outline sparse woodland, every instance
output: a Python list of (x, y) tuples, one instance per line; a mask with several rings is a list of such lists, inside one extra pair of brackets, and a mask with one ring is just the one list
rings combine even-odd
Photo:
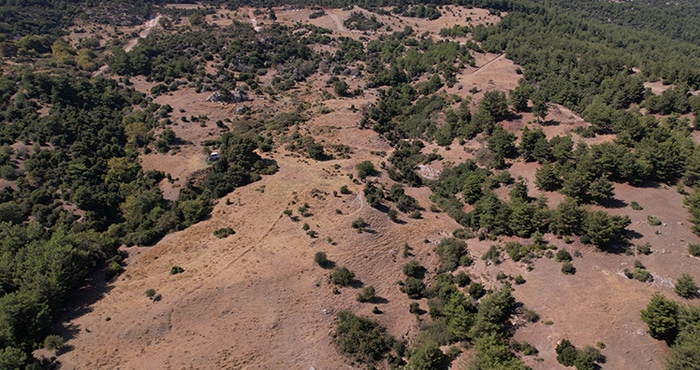
[[(165, 199), (159, 184), (173, 179), (162, 171), (144, 171), (137, 158), (153, 152), (166, 153), (185, 143), (173, 133), (173, 107), (154, 103), (154, 99), (187, 86), (199, 93), (219, 93), (223, 102), (246, 102), (248, 95), (274, 101), (279, 95), (297, 93), (312, 76), (324, 75), (326, 94), (334, 98), (351, 98), (373, 93), (377, 100), (363, 110), (357, 126), (380, 135), (393, 149), (380, 162), (362, 161), (352, 166), (365, 201), (397, 223), (424, 217), (428, 210), (405, 190), (426, 187), (435, 212), (444, 212), (462, 227), (434, 246), (440, 265), (426, 267), (407, 259), (397, 286), (412, 302), (403, 314), (416, 316), (421, 329), (410, 345), (388, 334), (380, 322), (342, 310), (331, 342), (356, 365), (414, 369), (444, 369), (464, 350), (470, 351), (467, 369), (526, 369), (522, 356), (536, 355), (538, 349), (512, 339), (518, 327), (538, 321), (536, 313), (517, 302), (512, 292), (527, 281), (523, 277), (499, 276), (499, 288), (487, 289), (463, 271), (479, 259), (493, 265), (507, 258), (531, 267), (536, 258), (555, 258), (566, 275), (576, 274), (576, 259), (543, 241), (543, 234), (592, 246), (597, 253), (635, 254), (630, 216), (605, 210), (616, 202), (615, 185), (675, 187), (684, 193), (690, 229), (700, 235), (700, 153), (696, 132), (700, 127), (700, 9), (694, 1), (682, 1), (672, 6), (656, 0), (635, 4), (592, 1), (466, 0), (420, 4), (399, 0), (381, 2), (317, 0), (313, 4), (328, 8), (359, 6), (342, 25), (363, 34), (358, 38), (338, 36), (328, 29), (306, 24), (285, 25), (271, 22), (259, 33), (248, 23), (234, 21), (224, 28), (202, 19), (215, 10), (167, 9), (158, 1), (106, 2), (98, 9), (68, 1), (0, 1), (0, 176), (4, 184), (0, 192), (0, 368), (46, 368), (31, 353), (45, 342), (63, 342), (51, 335), (51, 325), (86, 277), (102, 270), (109, 279), (125, 270), (119, 246), (152, 245), (168, 233), (184, 229), (209, 217), (215, 203), (236, 189), (275, 173), (277, 167), (260, 155), (282, 149), (314, 162), (351, 157), (351, 147), (324, 143), (300, 127), (314, 115), (302, 101), (293, 112), (244, 112), (217, 124), (221, 133), (201, 145), (218, 151), (221, 157), (187, 180), (176, 200)], [(674, 290), (686, 303), (656, 293), (640, 314), (651, 336), (670, 345), (667, 369), (695, 369), (700, 361), (700, 322), (694, 276), (679, 273)], [(106, 25), (138, 24), (156, 10), (181, 26), (176, 33), (160, 27), (126, 53), (118, 38), (69, 44), (63, 30), (79, 18)], [(486, 91), (477, 103), (476, 92), (446, 93), (458, 84), (457, 75), (476, 65), (475, 54), (500, 53), (517, 64), (522, 78), (510, 92)], [(431, 20), (439, 19), (450, 5), (487, 8), (492, 15), (504, 14), (496, 24), (443, 28), (439, 38), (417, 33), (410, 24), (390, 31), (376, 16), (389, 15)], [(612, 137), (597, 143), (574, 142), (572, 135), (548, 137), (542, 128), (554, 103), (567, 108), (591, 124), (575, 131), (581, 138)], [(443, 160), (439, 154), (423, 151), (427, 143), (451, 150), (477, 139), (482, 144), (472, 157), (446, 167), (435, 180), (418, 175), (416, 168)], [(599, 351), (583, 342), (580, 350), (566, 339), (555, 348), (562, 365), (590, 370), (605, 360)], [(313, 258), (318, 268), (327, 270), (335, 293), (360, 281), (341, 261), (331, 261), (320, 251)], [(536, 164), (535, 184), (513, 177), (508, 169), (517, 161)], [(225, 8), (282, 6), (291, 2), (210, 1)], [(471, 254), (468, 243), (473, 239), (494, 241), (494, 246), (481, 256)], [(654, 279), (640, 262), (623, 273), (644, 283)], [(536, 117), (516, 135), (505, 124), (527, 113)], [(156, 84), (149, 92), (138, 91), (128, 81), (135, 75)], [(528, 186), (561, 196), (562, 201), (551, 207), (546, 196), (532, 197)], [(369, 285), (356, 296), (359, 303), (376, 303), (375, 286)], [(347, 232), (375, 233), (372, 225), (357, 217)], [(643, 83), (660, 81), (671, 88), (657, 95)], [(382, 173), (394, 183), (389, 187), (375, 180)], [(229, 226), (216, 236), (223, 238), (236, 233)], [(107, 64), (106, 75), (92, 76), (99, 66)], [(689, 245), (689, 255), (698, 256), (697, 245)], [(649, 215), (650, 226), (663, 223)], [(527, 317), (516, 325), (513, 316)], [(261, 82), (270, 73), (270, 84)]]

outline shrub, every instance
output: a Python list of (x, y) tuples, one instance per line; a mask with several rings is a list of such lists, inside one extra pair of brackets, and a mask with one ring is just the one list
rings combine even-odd
[(557, 361), (564, 366), (568, 367), (573, 366), (575, 361), (577, 357), (577, 351), (575, 346), (567, 339), (563, 339), (557, 346), (555, 350), (557, 357)]
[(156, 294), (156, 293), (155, 289), (150, 288), (152, 289), (147, 289), (145, 293), (146, 297), (150, 299), (154, 299), (153, 298)]
[(417, 277), (424, 272), (425, 268), (418, 263), (417, 261), (413, 260), (404, 265), (403, 269), (403, 273), (407, 276), (412, 277)]
[(375, 170), (374, 166), (373, 166), (372, 162), (371, 162), (367, 160), (362, 162), (361, 162), (356, 165), (356, 168), (358, 172), (358, 177), (360, 180), (364, 180), (367, 176), (374, 174)]
[(413, 277), (407, 277), (402, 287), (402, 291), (407, 294), (409, 298), (414, 299), (419, 299), (423, 297), (425, 293), (426, 288), (424, 283), (420, 280)]
[(176, 265), (171, 267), (170, 274), (173, 275), (178, 274), (184, 272), (184, 269), (181, 267)]
[(414, 219), (422, 219), (422, 213), (418, 210), (413, 210), (408, 216), (409, 218)]
[(700, 244), (688, 244), (688, 253), (691, 255), (696, 257), (700, 257)]
[(341, 185), (340, 192), (342, 194), (351, 194), (351, 192), (348, 187), (347, 185), (343, 185), (342, 187)]
[(636, 211), (643, 210), (643, 208), (638, 202), (634, 201), (633, 200), (630, 204), (630, 207), (634, 210), (638, 210)]
[(499, 251), (497, 246), (493, 245), (482, 255), (481, 259), (485, 261), (489, 261), (489, 260), (496, 264), (500, 264), (500, 251)]
[(60, 336), (56, 335), (49, 335), (45, 338), (44, 343), (44, 347), (49, 350), (59, 350), (63, 347), (64, 343), (64, 338)]
[(387, 214), (391, 221), (396, 222), (398, 221), (398, 213), (395, 209), (391, 208), (390, 208), (387, 213)]
[(359, 218), (353, 221), (351, 225), (352, 227), (358, 230), (358, 232), (361, 232), (364, 228), (368, 226), (368, 225), (362, 217), (359, 217)]
[[(440, 256), (442, 263), (440, 269), (442, 271), (454, 271), (460, 264), (462, 257), (468, 254), (466, 243), (462, 240), (453, 237), (451, 238), (443, 239), (436, 248), (436, 253)], [(469, 262), (465, 260), (464, 262)]]
[(106, 269), (105, 274), (106, 272), (105, 278), (108, 280), (112, 279), (115, 276), (123, 272), (124, 270), (123, 266), (117, 261), (113, 260)]
[(362, 362), (371, 362), (381, 359), (390, 348), (391, 338), (385, 334), (385, 329), (375, 321), (365, 318), (357, 316), (348, 311), (343, 311), (338, 314), (339, 320), (334, 341), (342, 353), (353, 356), (355, 360)]
[(332, 265), (332, 261), (328, 260), (327, 256), (325, 252), (317, 252), (314, 256), (314, 262), (323, 268), (326, 268)]
[(470, 277), (463, 271), (459, 272), (454, 278), (454, 282), (460, 287), (463, 287), (468, 285), (471, 281)]
[(409, 307), (409, 312), (412, 314), (421, 314), (422, 312), (422, 311), (418, 302), (412, 302)]
[(459, 228), (453, 231), (453, 236), (460, 239), (466, 239), (473, 238), (474, 234), (471, 232), (463, 228)]
[(567, 275), (571, 275), (575, 274), (576, 270), (572, 263), (568, 262), (565, 262), (563, 265), (561, 270), (562, 272), (563, 273)]
[(235, 234), (235, 231), (230, 227), (224, 227), (226, 228), (221, 228), (214, 231), (213, 234), (218, 238), (224, 238), (229, 236)]
[(657, 217), (650, 215), (647, 217), (647, 221), (649, 225), (656, 226), (660, 226), (662, 223)]
[(304, 223), (302, 227), (302, 228), (304, 231), (308, 231), (310, 229), (310, 225), (308, 223)]
[(644, 255), (648, 255), (651, 254), (651, 246), (649, 242), (646, 243), (642, 245), (637, 245), (636, 248), (637, 252)]
[(520, 342), (513, 340), (511, 344), (512, 349), (517, 352), (521, 352), (526, 355), (536, 355), (538, 354), (538, 350), (533, 346), (526, 341), (522, 342)]
[(375, 288), (372, 286), (366, 286), (357, 296), (357, 301), (360, 302), (371, 302), (375, 297)]
[(524, 320), (528, 322), (533, 323), (538, 321), (540, 317), (539, 316), (534, 310), (528, 309), (524, 309), (521, 316)]
[(684, 298), (692, 298), (697, 296), (697, 292), (698, 288), (694, 281), (693, 277), (687, 273), (683, 273), (680, 278), (676, 282), (674, 290), (680, 296)]
[(560, 262), (569, 262), (573, 260), (572, 256), (571, 255), (567, 250), (563, 249), (560, 250), (556, 252), (555, 261)]
[(641, 282), (651, 282), (654, 280), (653, 277), (649, 271), (643, 268), (635, 268), (633, 274), (633, 278)]
[(521, 276), (523, 275), (517, 275), (514, 279), (515, 284), (520, 285), (525, 283), (527, 281)]
[(345, 267), (336, 267), (331, 275), (331, 279), (332, 283), (341, 286), (346, 286), (351, 283), (355, 276), (352, 272)]

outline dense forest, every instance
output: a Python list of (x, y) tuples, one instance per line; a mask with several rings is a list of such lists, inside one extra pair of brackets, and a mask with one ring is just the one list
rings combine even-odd
[[(515, 353), (533, 350), (513, 340), (507, 317), (518, 308), (509, 282), (493, 292), (450, 272), (473, 261), (462, 238), (495, 239), (501, 235), (531, 239), (529, 244), (510, 243), (504, 249), (514, 261), (541, 257), (549, 251), (542, 234), (573, 237), (606, 252), (619, 253), (633, 247), (628, 240), (629, 219), (592, 208), (614, 201), (613, 183), (647, 186), (650, 182), (700, 187), (700, 147), (690, 135), (700, 127), (700, 98), (690, 92), (700, 88), (699, 5), (691, 1), (671, 5), (661, 2), (550, 1), (545, 5), (528, 0), (384, 1), (318, 0), (315, 5), (333, 7), (357, 5), (380, 14), (390, 13), (437, 20), (447, 4), (489, 8), (493, 14), (507, 13), (498, 24), (442, 30), (441, 36), (471, 35), (474, 41), (435, 40), (406, 27), (365, 42), (333, 35), (321, 27), (271, 25), (260, 38), (250, 25), (236, 22), (224, 29), (191, 19), (190, 32), (157, 31), (127, 53), (115, 46), (108, 61), (110, 72), (124, 77), (143, 76), (158, 83), (148, 96), (117, 80), (86, 74), (96, 68), (90, 44), (73, 50), (60, 36), (76, 17), (113, 25), (136, 24), (149, 17), (162, 1), (78, 3), (74, 1), (0, 1), (0, 55), (20, 61), (44, 61), (43, 70), (3, 65), (0, 86), (0, 177), (9, 184), (0, 191), (0, 368), (42, 368), (30, 354), (43, 343), (64, 303), (90, 272), (103, 268), (110, 278), (123, 270), (120, 245), (151, 245), (171, 230), (180, 230), (207, 217), (215, 200), (275, 169), (257, 154), (283, 144), (314, 159), (326, 160), (332, 151), (291, 129), (307, 118), (300, 112), (240, 120), (215, 140), (222, 157), (199, 179), (190, 181), (175, 202), (164, 199), (158, 184), (168, 179), (166, 173), (142, 170), (136, 159), (142, 152), (166, 150), (173, 138), (154, 138), (154, 130), (168, 130), (172, 107), (155, 104), (152, 98), (189, 83), (197, 92), (218, 91), (228, 100), (237, 89), (272, 96), (293, 89), (315, 73), (333, 73), (327, 82), (338, 96), (355, 96), (374, 88), (379, 98), (357, 125), (380, 133), (394, 148), (387, 161), (386, 173), (399, 184), (388, 191), (367, 182), (363, 193), (374, 208), (413, 214), (421, 209), (402, 187), (430, 187), (432, 201), (464, 228), (435, 247), (442, 263), (438, 277), (424, 283), (411, 265), (400, 288), (412, 299), (429, 298), (427, 312), (412, 304), (412, 313), (429, 315), (415, 348), (408, 349), (384, 333), (377, 323), (347, 312), (340, 313), (337, 346), (360, 362), (374, 363), (384, 358), (394, 367), (439, 368), (450, 358), (437, 347), (460, 342), (474, 346), (474, 369), (525, 369)], [(656, 295), (642, 315), (653, 336), (671, 345), (668, 369), (686, 369), (699, 351), (697, 307), (683, 306)], [(474, 53), (503, 53), (522, 68), (519, 86), (508, 93), (487, 92), (476, 110), (469, 110), (470, 98), (450, 95), (440, 89), (456, 85), (458, 73), (475, 63)], [(543, 121), (551, 103), (562, 104), (593, 124), (577, 133), (584, 137), (615, 133), (615, 141), (598, 144), (573, 143), (571, 136), (546, 137), (542, 130), (525, 128), (519, 143), (500, 123), (528, 111)], [(446, 170), (434, 182), (419, 177), (413, 168), (439, 158), (421, 153), (425, 141), (446, 147), (481, 136), (487, 144), (471, 159)], [(526, 183), (509, 175), (508, 166), (516, 160), (538, 163), (536, 188), (561, 192), (566, 200), (550, 209), (545, 198), (529, 198)], [(600, 360), (600, 353), (561, 346), (563, 361), (587, 370)], [(346, 27), (371, 31), (384, 26), (373, 18), (354, 12)], [(700, 234), (700, 191), (686, 197), (694, 231)], [(248, 5), (266, 8), (295, 1), (211, 1), (232, 8)], [(364, 76), (367, 84), (350, 92), (342, 76)], [(658, 96), (643, 87), (648, 80), (674, 86)], [(507, 200), (500, 199), (493, 190), (506, 186), (512, 187)], [(259, 78), (273, 69), (272, 86), (261, 86)], [(215, 73), (205, 73), (203, 64), (212, 60), (218, 65)], [(335, 52), (313, 50), (318, 45), (333, 45)], [(499, 259), (496, 249), (482, 259)]]

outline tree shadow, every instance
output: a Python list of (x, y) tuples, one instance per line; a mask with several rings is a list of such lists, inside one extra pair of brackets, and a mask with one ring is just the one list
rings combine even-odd
[(661, 183), (657, 181), (650, 180), (646, 180), (638, 183), (631, 183), (629, 184), (637, 188), (650, 189), (657, 189), (661, 187)]
[[(113, 288), (112, 280), (118, 278), (118, 275), (110, 280), (105, 270), (107, 264), (100, 266), (87, 277), (83, 285), (70, 294), (66, 301), (67, 303), (63, 309), (57, 316), (56, 320), (51, 327), (51, 333), (61, 336), (63, 339), (68, 340), (75, 338), (83, 329), (77, 325), (69, 322), (93, 311), (94, 304), (106, 296)], [(72, 350), (74, 347), (68, 344), (61, 349), (61, 353), (65, 353)]]
[(335, 268), (337, 264), (333, 261), (329, 260), (326, 260), (326, 261), (318, 265), (322, 268), (325, 269), (333, 269)]
[(644, 235), (636, 231), (632, 230), (626, 230), (625, 232), (625, 236), (629, 239), (640, 239), (645, 236)]
[(509, 111), (504, 120), (509, 121), (521, 120), (523, 116), (523, 115), (517, 112), (511, 112)]
[(555, 120), (551, 120), (545, 120), (540, 123), (543, 127), (552, 126), (559, 126), (560, 124), (560, 122)]
[(347, 285), (350, 286), (351, 288), (358, 289), (364, 287), (364, 283), (360, 280), (358, 279), (354, 279)]
[(619, 199), (613, 198), (610, 199), (600, 203), (605, 208), (616, 209), (620, 209), (625, 208), (629, 205), (624, 201)]
[(376, 296), (371, 299), (370, 299), (369, 303), (378, 304), (385, 304), (389, 303), (389, 300), (383, 297), (377, 296)]

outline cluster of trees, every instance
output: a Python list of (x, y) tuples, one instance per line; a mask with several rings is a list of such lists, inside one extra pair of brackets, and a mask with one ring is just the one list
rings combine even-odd
[(670, 346), (671, 352), (667, 360), (667, 370), (674, 370), (689, 369), (696, 368), (700, 360), (700, 306), (681, 305), (665, 297), (659, 293), (655, 293), (646, 309), (641, 311), (641, 318), (648, 326), (650, 335), (656, 339), (663, 340)]
[(561, 364), (568, 367), (571, 366), (575, 366), (577, 370), (593, 370), (597, 368), (596, 363), (603, 363), (605, 359), (601, 354), (599, 350), (591, 346), (586, 346), (583, 350), (577, 349), (568, 339), (563, 339), (557, 346), (555, 350), (557, 355), (557, 361)]
[[(506, 170), (497, 174), (480, 167), (471, 159), (464, 163), (442, 171), (440, 179), (430, 184), (433, 191), (431, 199), (463, 226), (468, 226), (473, 230), (492, 235), (515, 235), (529, 238), (536, 234), (551, 232), (561, 236), (566, 235), (580, 235), (583, 242), (593, 244), (602, 249), (608, 249), (619, 243), (624, 242), (624, 231), (631, 221), (625, 216), (610, 215), (602, 211), (592, 211), (581, 205), (580, 201), (570, 195), (554, 209), (548, 209), (545, 198), (529, 198), (526, 184), (520, 181), (514, 182)], [(504, 185), (511, 186), (510, 202), (505, 202), (496, 196), (493, 189)], [(464, 212), (462, 202), (473, 204), (473, 210), (468, 213)], [(460, 201), (455, 194), (461, 194)]]
[(358, 30), (363, 31), (375, 31), (379, 29), (383, 26), (383, 23), (378, 21), (374, 15), (370, 16), (369, 18), (361, 12), (352, 12), (349, 18), (344, 21), (344, 26), (350, 29)]
[[(441, 241), (435, 249), (441, 260), (440, 274), (433, 279), (427, 287), (423, 280), (425, 269), (415, 261), (411, 261), (404, 266), (403, 271), (407, 278), (400, 283), (402, 291), (412, 299), (428, 298), (427, 302), (430, 320), (425, 319), (421, 321), (421, 331), (417, 337), (417, 347), (407, 352), (408, 368), (415, 369), (443, 368), (450, 358), (439, 350), (439, 346), (449, 345), (457, 342), (468, 343), (474, 346), (475, 352), (471, 359), (470, 368), (481, 369), (501, 368), (506, 369), (524, 369), (528, 368), (513, 354), (517, 343), (508, 343), (512, 333), (508, 319), (516, 307), (516, 302), (512, 295), (512, 289), (507, 282), (502, 288), (487, 291), (481, 283), (471, 281), (470, 277), (463, 271), (456, 275), (450, 273), (460, 266), (469, 266), (472, 262), (466, 243), (456, 238), (449, 238)], [(409, 311), (419, 316), (426, 313), (417, 302), (413, 302)], [(466, 294), (459, 288), (464, 288)]]

